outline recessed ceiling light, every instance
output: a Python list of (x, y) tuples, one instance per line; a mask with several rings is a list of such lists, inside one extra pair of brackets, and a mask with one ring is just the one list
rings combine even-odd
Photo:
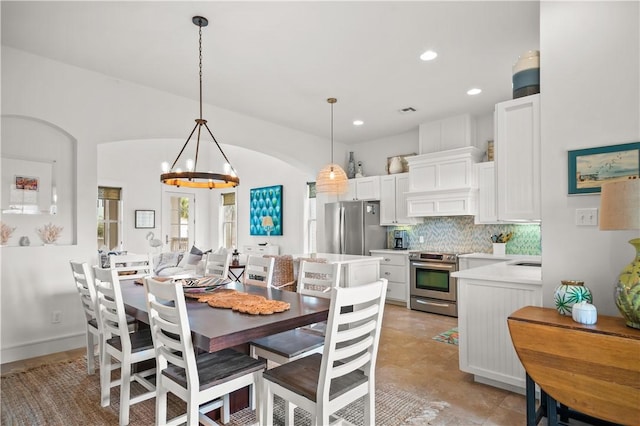
[(424, 61), (430, 61), (434, 59), (438, 56), (437, 52), (430, 50), (428, 50), (426, 51), (420, 55), (420, 59)]
[(469, 95), (476, 95), (481, 93), (482, 91), (481, 89), (477, 88), (473, 88), (467, 91), (468, 96)]
[(354, 126), (360, 126), (364, 124), (365, 123), (361, 120), (354, 120), (353, 123)]

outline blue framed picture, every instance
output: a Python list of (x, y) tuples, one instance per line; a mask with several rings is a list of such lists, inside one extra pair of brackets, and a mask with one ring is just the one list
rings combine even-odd
[(255, 236), (261, 236), (274, 235), (279, 236), (283, 235), (283, 215), (282, 211), (283, 201), (283, 186), (280, 185), (258, 188), (254, 188), (250, 190), (250, 235)]
[(568, 151), (568, 195), (600, 193), (602, 184), (606, 182), (640, 178), (640, 142), (631, 143)]

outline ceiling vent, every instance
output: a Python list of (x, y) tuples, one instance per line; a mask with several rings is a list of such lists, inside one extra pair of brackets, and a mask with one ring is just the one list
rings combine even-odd
[(402, 114), (409, 114), (417, 111), (416, 110), (416, 109), (412, 107), (407, 107), (399, 110), (399, 113)]

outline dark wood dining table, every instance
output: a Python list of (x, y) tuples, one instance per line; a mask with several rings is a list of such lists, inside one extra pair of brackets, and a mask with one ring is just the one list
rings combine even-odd
[[(314, 323), (325, 321), (328, 317), (330, 301), (327, 299), (301, 295), (295, 292), (247, 285), (232, 282), (222, 287), (233, 289), (251, 294), (261, 295), (268, 299), (284, 301), (290, 303), (290, 309), (283, 312), (266, 315), (253, 315), (241, 313), (228, 309), (214, 308), (205, 303), (201, 303), (187, 297), (187, 309), (194, 345), (201, 350), (208, 352), (212, 352), (245, 344), (252, 340)], [(127, 313), (135, 317), (138, 321), (148, 324), (148, 316), (144, 288), (132, 280), (122, 280), (121, 285), (124, 304)]]

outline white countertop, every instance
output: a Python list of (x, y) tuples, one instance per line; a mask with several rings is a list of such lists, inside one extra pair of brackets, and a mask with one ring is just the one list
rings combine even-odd
[(294, 259), (302, 257), (307, 258), (314, 257), (327, 259), (328, 263), (335, 263), (340, 265), (357, 263), (362, 262), (379, 261), (383, 258), (379, 256), (371, 256), (349, 255), (342, 254), (324, 253), (315, 253), (313, 257), (311, 254), (296, 254), (292, 255)]
[(452, 276), (461, 279), (469, 279), (527, 284), (542, 285), (541, 267), (531, 266), (518, 266), (513, 264), (523, 261), (540, 261), (540, 256), (519, 256), (518, 258), (485, 266), (463, 270), (452, 273)]
[(462, 258), (474, 258), (483, 259), (506, 260), (524, 260), (541, 261), (541, 256), (531, 255), (520, 255), (516, 254), (504, 255), (496, 255), (489, 253), (470, 253), (466, 254), (461, 254), (457, 257)]
[(409, 250), (404, 250), (384, 249), (376, 249), (374, 250), (370, 250), (371, 253), (394, 254), (401, 254), (409, 256), (408, 255), (412, 252)]

